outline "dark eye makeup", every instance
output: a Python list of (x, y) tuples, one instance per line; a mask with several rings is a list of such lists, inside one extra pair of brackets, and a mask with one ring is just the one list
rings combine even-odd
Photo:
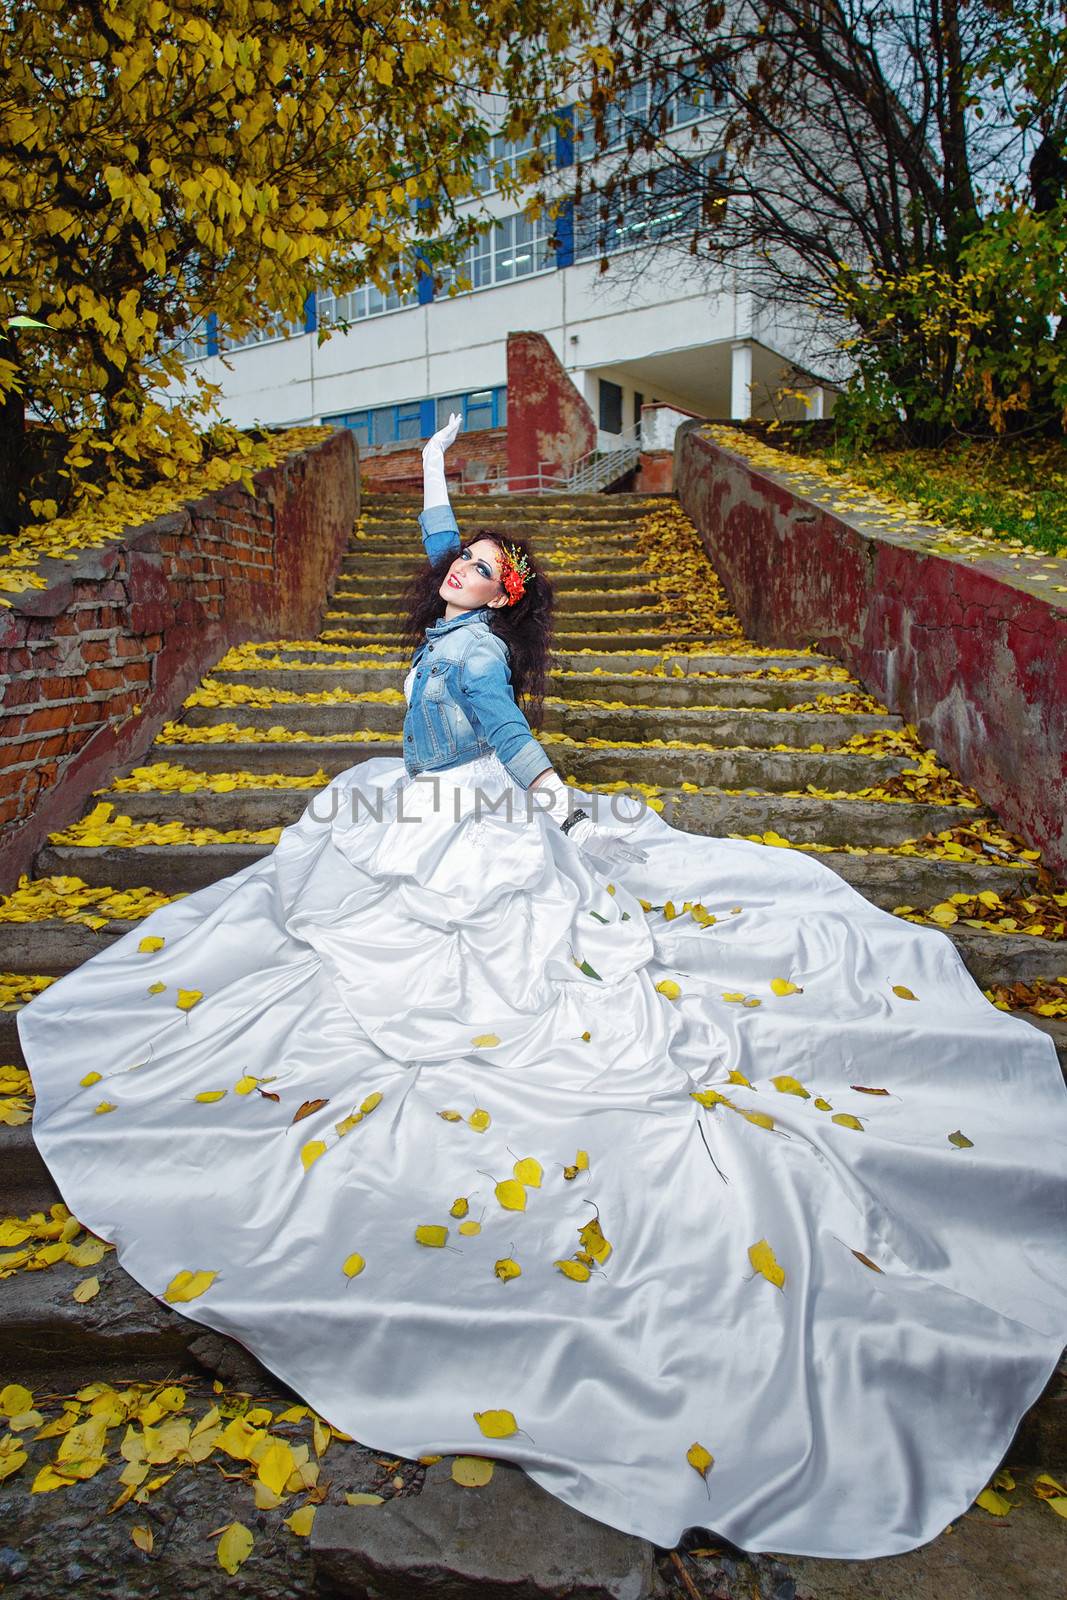
[[(492, 578), (493, 574), (492, 570), (484, 559), (478, 558), (475, 563), (478, 569), (485, 578)], [(461, 556), (473, 558), (469, 546), (463, 546), (461, 550)]]

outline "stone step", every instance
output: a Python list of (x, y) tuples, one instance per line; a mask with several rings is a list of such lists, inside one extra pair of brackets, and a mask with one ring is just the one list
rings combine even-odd
[[(556, 654), (586, 651), (617, 661), (627, 653), (640, 651), (669, 652), (689, 648), (709, 651), (722, 642), (724, 636), (708, 633), (687, 632), (677, 629), (654, 630), (642, 620), (640, 630), (633, 626), (635, 619), (626, 616), (623, 627), (612, 628), (607, 639), (604, 630), (576, 633), (556, 627), (552, 637), (552, 649)], [(365, 623), (333, 619), (325, 621), (320, 637), (325, 644), (377, 645), (397, 649), (404, 648), (403, 634), (383, 621), (382, 627), (369, 630)]]
[[(554, 649), (552, 658), (558, 670), (587, 674), (596, 681), (618, 679), (641, 681), (649, 676), (658, 681), (652, 669), (663, 666), (669, 682), (685, 676), (739, 676), (769, 669), (804, 667), (830, 671), (839, 665), (832, 658), (813, 654), (760, 654), (756, 648), (716, 653), (715, 646), (733, 643), (725, 636), (710, 639), (708, 649), (684, 653), (673, 649), (589, 650)], [(319, 663), (325, 668), (335, 663), (353, 662), (379, 666), (387, 663), (381, 647), (348, 645), (340, 641), (323, 639), (321, 651), (281, 640), (257, 644), (255, 648), (278, 658)], [(800, 685), (810, 687), (811, 695), (829, 690), (835, 680), (815, 680)], [(405, 671), (410, 664), (410, 652), (400, 662)]]
[[(223, 1344), (243, 1353), (245, 1375), (266, 1376), (265, 1371), (245, 1347), (225, 1339), (165, 1304), (139, 1285), (117, 1262), (114, 1251), (108, 1251), (90, 1272), (100, 1280), (100, 1292), (82, 1305), (71, 1297), (76, 1283), (90, 1273), (61, 1260), (40, 1271), (17, 1271), (0, 1283), (0, 1369), (6, 1382), (24, 1382), (31, 1387), (61, 1377), (66, 1391), (93, 1380), (116, 1381), (135, 1369), (141, 1379), (167, 1379), (184, 1370), (198, 1370), (194, 1349), (207, 1334), (209, 1346)], [(52, 1186), (51, 1176), (44, 1168), (44, 1182)], [(277, 1390), (280, 1381), (267, 1379)]]
[[(578, 673), (567, 671), (549, 673), (549, 687), (553, 695), (575, 701), (596, 699), (622, 701), (631, 706), (657, 707), (682, 707), (701, 704), (757, 710), (783, 710), (823, 695), (834, 697), (858, 691), (856, 682), (758, 679), (746, 680), (735, 675), (687, 675), (681, 678), (640, 676), (624, 673)], [(360, 692), (394, 688), (401, 692), (409, 663), (396, 666), (337, 666), (325, 655), (321, 667), (242, 669), (213, 669), (210, 674), (213, 680), (298, 693), (311, 693), (339, 689)], [(307, 651), (303, 658), (313, 659)]]
[[(222, 842), (199, 845), (187, 844), (113, 846), (45, 845), (36, 860), (36, 876), (76, 875), (92, 886), (123, 888), (149, 886), (165, 892), (192, 891), (230, 875), (271, 853), (273, 844)], [(1004, 894), (1033, 883), (1033, 875), (1017, 868), (902, 855), (862, 856), (833, 851), (818, 851), (818, 858), (876, 904), (892, 910), (897, 905), (933, 905), (955, 892), (975, 894), (984, 889)]]
[[(614, 585), (592, 589), (569, 589), (564, 578), (556, 589), (554, 599), (556, 612), (588, 610), (593, 607), (600, 611), (620, 610), (657, 606), (660, 597), (646, 588), (626, 588)], [(347, 582), (341, 584), (330, 598), (330, 607), (335, 610), (399, 614), (403, 611), (403, 587), (391, 584), (365, 585), (357, 589)]]
[[(575, 553), (566, 559), (559, 556), (546, 557), (541, 561), (554, 585), (565, 581), (576, 588), (597, 588), (608, 584), (621, 583), (626, 579), (647, 581), (649, 573), (636, 564), (635, 552), (624, 554), (604, 555)], [(417, 551), (345, 555), (342, 559), (340, 570), (342, 577), (356, 582), (385, 580), (404, 581), (415, 572), (423, 569), (425, 562), (421, 548)]]
[[(902, 772), (910, 763), (902, 757), (877, 758), (851, 752), (778, 751), (625, 745), (618, 747), (588, 746), (578, 742), (551, 743), (545, 747), (552, 764), (565, 780), (579, 785), (621, 782), (676, 788), (687, 782), (702, 788), (755, 789), (766, 793), (813, 789), (853, 792)], [(158, 737), (139, 764), (166, 760), (204, 772), (240, 771), (310, 775), (323, 770), (331, 777), (364, 760), (377, 756), (402, 757), (400, 738), (336, 742), (315, 739), (168, 742)]]
[[(633, 529), (613, 523), (569, 528), (550, 527), (536, 524), (512, 525), (495, 530), (507, 536), (529, 540), (539, 558), (579, 556), (583, 564), (588, 557), (625, 556), (632, 561), (635, 547)], [(404, 555), (409, 552), (416, 563), (425, 559), (422, 541), (416, 523), (405, 521), (389, 525), (379, 524), (351, 536), (346, 547), (347, 555), (365, 554)], [(461, 540), (476, 537), (477, 529), (469, 524), (459, 528)]]
[[(694, 706), (672, 707), (638, 706), (610, 709), (572, 700), (544, 699), (544, 732), (565, 732), (573, 739), (606, 738), (638, 742), (655, 739), (699, 741), (727, 748), (764, 748), (782, 744), (807, 751), (814, 744), (836, 746), (856, 734), (874, 733), (903, 726), (900, 718), (856, 713), (766, 711), (745, 709), (705, 710)], [(367, 730), (400, 735), (406, 711), (405, 702), (300, 703), (280, 701), (264, 706), (188, 706), (181, 721), (190, 728), (233, 722), (245, 727), (268, 728), (278, 726), (319, 736)]]
[[(663, 791), (665, 820), (689, 833), (724, 837), (732, 833), (748, 835), (774, 830), (790, 840), (866, 847), (895, 844), (970, 823), (983, 813), (972, 808), (869, 800), (826, 800), (815, 797), (749, 793), (731, 794), (710, 788), (696, 793), (672, 789)], [(188, 827), (214, 827), (224, 831), (289, 825), (302, 814), (314, 790), (273, 788), (242, 788), (220, 794), (206, 788), (189, 794), (159, 789), (135, 793), (111, 788), (94, 791), (88, 808), (105, 799), (136, 822), (180, 821)]]
[[(636, 605), (618, 610), (572, 610), (564, 608), (554, 616), (552, 635), (554, 644), (574, 642), (574, 637), (579, 634), (595, 636), (623, 629), (644, 629), (643, 636), (671, 633), (675, 625), (666, 613), (647, 606)], [(331, 600), (323, 614), (325, 625), (352, 622), (363, 633), (400, 634), (401, 611), (391, 606), (381, 610), (368, 609), (369, 602), (348, 602), (336, 598)]]

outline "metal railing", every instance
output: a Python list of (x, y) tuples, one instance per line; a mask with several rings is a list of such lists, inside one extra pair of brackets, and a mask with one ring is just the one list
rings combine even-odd
[(641, 453), (641, 426), (637, 424), (619, 434), (619, 444), (607, 450), (594, 448), (572, 462), (568, 471), (562, 472), (558, 463), (540, 461), (537, 472), (516, 477), (499, 467), (494, 473), (471, 474), (464, 468), (460, 492), (476, 487), (490, 494), (561, 494), (596, 493), (608, 487), (636, 465)]

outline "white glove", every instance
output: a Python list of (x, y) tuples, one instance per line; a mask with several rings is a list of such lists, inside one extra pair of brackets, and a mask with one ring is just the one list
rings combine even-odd
[(424, 447), (422, 453), (424, 476), (424, 509), (449, 504), (444, 463), (444, 451), (452, 443), (462, 424), (462, 416), (451, 412), (448, 424), (433, 434)]
[[(627, 843), (616, 835), (597, 828), (589, 818), (583, 816), (567, 830), (568, 837), (588, 854), (608, 864), (619, 861), (643, 862), (647, 860), (647, 852)], [(533, 803), (561, 826), (573, 809), (569, 787), (551, 770), (531, 787), (530, 793), (547, 797), (550, 802), (546, 805), (542, 799)]]

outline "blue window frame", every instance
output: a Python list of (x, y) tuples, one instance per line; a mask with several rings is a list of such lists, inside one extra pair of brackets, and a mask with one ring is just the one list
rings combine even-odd
[(408, 440), (415, 442), (429, 437), (430, 433), (446, 424), (451, 413), (456, 411), (463, 417), (463, 431), (471, 432), (504, 426), (506, 419), (506, 386), (485, 389), (326, 416), (322, 422), (346, 427), (355, 432), (361, 446), (381, 445)]

